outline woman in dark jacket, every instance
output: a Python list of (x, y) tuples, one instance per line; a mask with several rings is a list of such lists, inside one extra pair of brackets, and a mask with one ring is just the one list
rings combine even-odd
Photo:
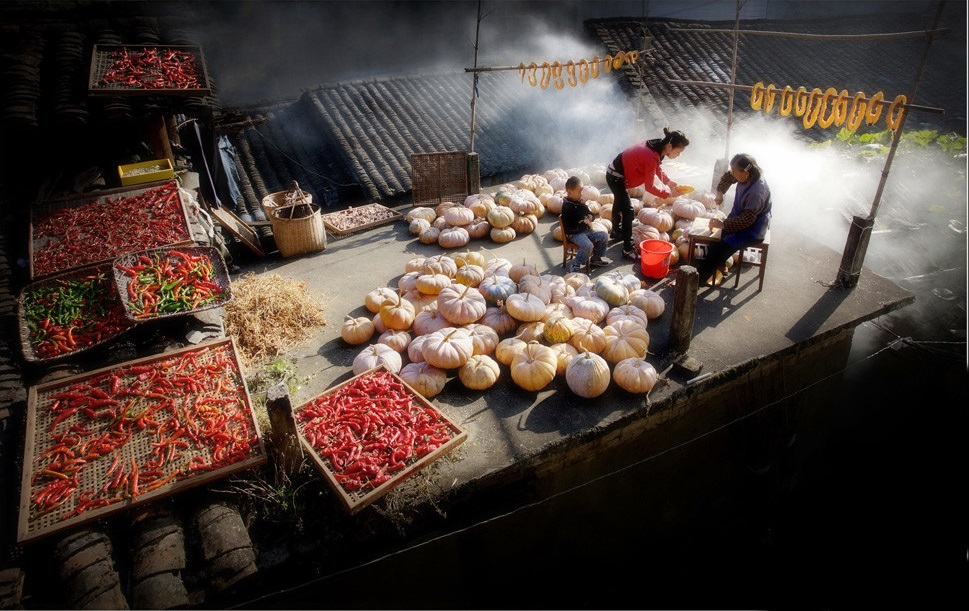
[(716, 200), (718, 204), (722, 203), (723, 196), (732, 185), (737, 184), (733, 207), (725, 220), (710, 220), (710, 228), (722, 228), (721, 241), (709, 245), (706, 258), (698, 261), (696, 267), (699, 274), (699, 282), (701, 287), (728, 258), (740, 249), (763, 240), (769, 227), (772, 205), (770, 190), (762, 175), (762, 171), (753, 156), (746, 154), (737, 154), (731, 159), (729, 171), (724, 173), (718, 182)]

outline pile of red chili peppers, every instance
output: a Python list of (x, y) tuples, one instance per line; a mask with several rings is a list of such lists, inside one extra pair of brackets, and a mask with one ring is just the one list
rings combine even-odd
[(108, 264), (84, 270), (58, 278), (37, 282), (25, 289), (22, 296), (23, 313), (28, 332), (28, 342), (31, 350), (37, 358), (47, 359), (64, 355), (93, 346), (116, 336), (135, 324), (127, 318), (114, 284), (108, 275)]
[(384, 370), (360, 377), (331, 393), (322, 395), (304, 406), (296, 416), (302, 435), (319, 454), (324, 457), (332, 468), (335, 478), (345, 490), (352, 491), (367, 487), (376, 487), (390, 479), (396, 473), (447, 443), (452, 438), (453, 428), (436, 409), (419, 404), (400, 380)]
[(213, 262), (203, 251), (196, 255), (189, 250), (174, 249), (163, 253), (141, 254), (133, 265), (127, 266), (116, 263), (116, 268), (122, 272), (127, 280), (127, 306), (136, 318), (147, 318), (188, 312), (224, 299), (228, 292), (213, 280), (216, 274)]
[(136, 51), (125, 47), (108, 55), (112, 61), (101, 80), (102, 85), (110, 84), (143, 89), (201, 89), (203, 85), (198, 66), (198, 60), (194, 53), (167, 48), (147, 47)]
[(231, 343), (223, 343), (173, 355), (154, 362), (120, 366), (58, 389), (44, 398), (52, 402), (37, 418), (34, 433), (36, 456), (26, 471), (30, 472), (30, 521), (59, 510), (61, 520), (142, 495), (200, 472), (219, 469), (251, 458), (260, 451), (258, 436)]
[(111, 259), (127, 253), (186, 241), (191, 238), (179, 195), (178, 184), (173, 181), (134, 196), (90, 202), (82, 205), (57, 208), (37, 215), (32, 224), (33, 256), (33, 275), (40, 276)]

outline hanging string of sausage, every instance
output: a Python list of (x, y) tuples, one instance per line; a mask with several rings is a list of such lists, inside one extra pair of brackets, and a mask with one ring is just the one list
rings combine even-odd
[(586, 83), (590, 78), (597, 79), (601, 71), (607, 73), (614, 69), (618, 70), (624, 64), (634, 64), (639, 58), (639, 52), (635, 50), (617, 52), (614, 56), (609, 53), (603, 60), (596, 56), (592, 60), (581, 59), (577, 62), (573, 60), (564, 63), (557, 61), (550, 63), (546, 61), (540, 64), (533, 61), (529, 64), (521, 63), (518, 68), (523, 84), (527, 76), (528, 81), (531, 86), (538, 86), (546, 90), (550, 85), (561, 91), (567, 84), (572, 87)]
[[(836, 88), (830, 87), (823, 91), (817, 87), (809, 91), (803, 85), (795, 89), (788, 85), (779, 90), (775, 85), (758, 82), (751, 88), (751, 109), (762, 110), (769, 115), (776, 102), (779, 116), (788, 116), (792, 113), (801, 118), (805, 129), (809, 129), (816, 124), (825, 130), (832, 125), (840, 126), (844, 125), (848, 131), (855, 132), (863, 121), (868, 125), (875, 125), (881, 118), (884, 96), (883, 92), (878, 91), (869, 98), (864, 92), (856, 92), (853, 97), (844, 89), (839, 92)], [(890, 105), (886, 117), (886, 124), (889, 130), (896, 130), (901, 123), (907, 100), (906, 95), (898, 95)]]

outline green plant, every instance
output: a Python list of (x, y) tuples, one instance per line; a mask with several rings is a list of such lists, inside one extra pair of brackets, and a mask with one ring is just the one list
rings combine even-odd
[(950, 133), (939, 136), (936, 141), (943, 150), (948, 153), (963, 154), (967, 151), (967, 138), (952, 132)]
[[(894, 134), (891, 130), (863, 133), (853, 132), (842, 127), (833, 139), (813, 143), (815, 147), (824, 148), (837, 144), (853, 152), (859, 156), (868, 158), (885, 156), (889, 151)], [(967, 141), (966, 137), (953, 132), (940, 135), (937, 130), (925, 129), (902, 132), (899, 147), (913, 147), (923, 149), (928, 148), (935, 144), (944, 152), (953, 156), (957, 156), (966, 152)]]
[(263, 369), (248, 376), (246, 381), (251, 397), (254, 413), (260, 428), (267, 436), (271, 436), (271, 431), (266, 404), (266, 391), (271, 387), (281, 382), (285, 383), (291, 397), (295, 396), (301, 387), (301, 383), (307, 383), (311, 376), (300, 378), (293, 360), (282, 357), (278, 357)]
[(913, 144), (921, 148), (926, 148), (938, 138), (938, 130), (918, 130), (914, 131), (904, 132), (901, 137), (901, 141), (906, 143)]

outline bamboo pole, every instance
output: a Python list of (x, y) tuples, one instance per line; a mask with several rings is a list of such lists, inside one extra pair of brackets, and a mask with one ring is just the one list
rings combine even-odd
[[(849, 35), (834, 35), (758, 30), (745, 30), (738, 33), (746, 35), (760, 35), (818, 40), (853, 40), (866, 41), (889, 40), (919, 37), (933, 37), (951, 33), (951, 28), (934, 28), (930, 30), (875, 34)], [(670, 32), (699, 33), (737, 33), (737, 30), (711, 29), (670, 28)]]
[[(873, 201), (869, 215), (866, 220), (855, 217), (844, 252), (836, 283), (840, 288), (852, 288), (857, 285), (867, 248), (870, 233), (890, 171), (891, 166), (901, 138), (908, 114), (905, 110), (901, 116), (898, 126), (894, 133), (892, 142)], [(927, 41), (919, 67), (908, 99), (914, 99), (927, 63), (932, 40), (930, 36)], [(933, 28), (937, 30), (945, 3), (944, 0), (939, 3)], [(856, 239), (854, 235), (857, 227), (863, 234)]]
[[(704, 86), (727, 87), (738, 90), (744, 90), (749, 91), (753, 90), (753, 86), (714, 82), (685, 80), (669, 79), (667, 83), (678, 85), (691, 85)], [(943, 114), (945, 113), (945, 109), (941, 108), (907, 103), (898, 105), (898, 107), (908, 110), (913, 110)], [(883, 106), (891, 106), (894, 101), (890, 99), (886, 100), (882, 99), (878, 103)], [(870, 98), (864, 97), (859, 100), (867, 103), (871, 102)]]
[(744, 0), (737, 0), (736, 6), (735, 27), (733, 31), (733, 37), (732, 60), (730, 84), (731, 86), (728, 99), (728, 112), (724, 156), (715, 166), (714, 179), (715, 181), (718, 173), (718, 168), (725, 167), (730, 151), (730, 135), (733, 119), (734, 93), (733, 87), (736, 83), (736, 76), (738, 61), (738, 48), (740, 24), (740, 15)]
[(475, 131), (475, 118), (478, 78), (477, 66), (478, 58), (479, 38), (481, 18), (481, 0), (479, 0), (478, 5), (477, 14), (476, 33), (474, 47), (474, 68), (472, 82), (471, 115), (470, 118), (470, 135), (469, 152), (474, 153)]

